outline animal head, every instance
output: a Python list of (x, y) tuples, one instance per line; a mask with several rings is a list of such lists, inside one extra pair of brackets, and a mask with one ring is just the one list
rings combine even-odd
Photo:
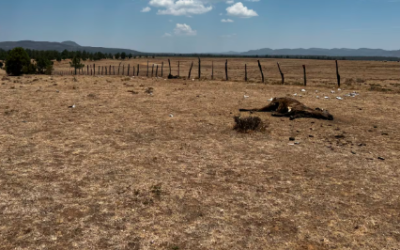
[(317, 108), (314, 110), (319, 111), (323, 118), (329, 120), (333, 120), (333, 116), (328, 112), (328, 110), (320, 108)]

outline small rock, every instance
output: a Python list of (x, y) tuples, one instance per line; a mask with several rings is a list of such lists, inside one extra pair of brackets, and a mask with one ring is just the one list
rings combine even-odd
[(168, 116), (172, 118), (174, 116), (171, 114)]
[(294, 141), (296, 139), (294, 137), (290, 137), (289, 139), (290, 141)]
[(250, 98), (248, 97), (250, 96), (244, 95), (245, 100), (246, 98)]
[(336, 99), (341, 100), (342, 100), (342, 97), (336, 97)]
[(315, 137), (313, 135), (309, 135), (310, 139), (311, 138)]
[(380, 157), (378, 157), (378, 159), (384, 161), (385, 159), (386, 158)]
[(302, 92), (306, 92), (306, 90), (305, 89), (301, 89)]
[(327, 96), (324, 97), (325, 99), (329, 99), (329, 97)]
[(356, 152), (352, 151), (351, 152), (352, 154), (356, 154)]

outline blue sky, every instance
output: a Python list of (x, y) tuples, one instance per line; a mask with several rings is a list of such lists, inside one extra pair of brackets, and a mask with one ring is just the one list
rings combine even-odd
[(71, 40), (83, 45), (133, 49), (146, 52), (207, 52), (246, 51), (251, 49), (270, 48), (274, 49), (285, 48), (378, 48), (394, 50), (400, 49), (400, 0), (235, 0), (114, 0), (0, 0), (0, 41), (32, 40), (41, 41), (58, 41)]

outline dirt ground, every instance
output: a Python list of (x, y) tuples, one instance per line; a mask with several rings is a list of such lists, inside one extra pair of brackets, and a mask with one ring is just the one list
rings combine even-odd
[[(34, 76), (8, 77), (0, 70), (0, 249), (233, 249), (400, 249), (400, 143), (400, 117), (399, 96), (394, 89), (400, 81), (395, 71), (385, 76), (384, 69), (378, 68), (374, 78), (370, 70), (358, 70), (353, 77), (348, 71), (346, 78), (355, 78), (354, 84), (343, 85), (340, 91), (330, 85), (336, 79), (325, 73), (309, 79), (312, 84), (305, 88), (295, 83), (302, 73), (301, 67), (299, 75), (289, 78), (291, 85), (263, 84), (255, 82), (192, 80), (112, 76)], [(297, 99), (309, 106), (328, 109), (335, 119), (331, 120), (272, 118), (269, 113), (252, 114), (261, 118), (267, 125), (266, 132), (238, 133), (232, 129), (239, 108), (262, 107), (271, 98), (296, 94)], [(369, 83), (375, 82), (394, 90), (371, 89)], [(356, 90), (360, 95), (353, 97), (345, 96)], [(331, 65), (331, 61), (312, 61)], [(328, 82), (318, 84), (318, 78)], [(366, 77), (358, 76), (363, 71)]]

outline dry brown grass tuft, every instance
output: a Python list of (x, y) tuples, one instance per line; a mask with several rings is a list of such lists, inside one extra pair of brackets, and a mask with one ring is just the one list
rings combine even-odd
[(242, 118), (243, 117), (235, 116), (234, 118), (235, 124), (233, 129), (237, 131), (242, 133), (246, 133), (250, 131), (264, 131), (266, 130), (266, 126), (260, 118), (258, 117), (251, 116)]

